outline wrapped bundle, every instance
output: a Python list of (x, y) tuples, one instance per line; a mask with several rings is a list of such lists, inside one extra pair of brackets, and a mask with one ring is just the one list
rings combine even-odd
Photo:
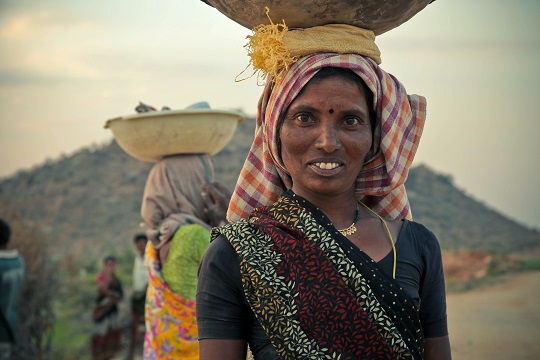
[(323, 1), (301, 0), (201, 0), (215, 8), (226, 16), (245, 27), (251, 29), (260, 24), (270, 24), (265, 11), (265, 6), (271, 10), (271, 18), (277, 22), (284, 20), (289, 28), (305, 28), (337, 23), (350, 25), (373, 31), (375, 35), (379, 35), (396, 27), (407, 21), (434, 0), (345, 0)]

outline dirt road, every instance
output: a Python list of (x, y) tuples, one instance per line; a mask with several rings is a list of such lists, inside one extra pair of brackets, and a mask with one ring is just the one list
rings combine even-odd
[[(540, 271), (513, 275), (503, 283), (483, 289), (478, 289), (462, 293), (447, 294), (449, 327), (453, 360), (540, 360)], [(125, 359), (125, 353), (114, 358), (120, 360)]]
[(506, 282), (484, 289), (478, 289), (463, 293), (447, 295), (449, 328), (452, 346), (453, 360), (481, 360), (485, 359), (494, 360), (505, 359), (518, 360), (540, 360), (540, 271), (512, 275)]

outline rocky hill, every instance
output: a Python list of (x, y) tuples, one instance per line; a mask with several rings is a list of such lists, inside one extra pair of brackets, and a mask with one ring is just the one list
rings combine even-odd
[[(0, 180), (0, 202), (26, 219), (40, 223), (42, 228), (52, 237), (59, 257), (66, 253), (90, 256), (100, 256), (103, 252), (130, 245), (132, 235), (140, 230), (139, 225), (141, 218), (139, 212), (145, 181), (152, 164), (136, 160), (127, 155), (113, 140), (109, 144), (89, 146), (73, 154), (18, 173), (11, 177)], [(466, 194), (455, 186), (450, 176), (436, 173), (425, 166), (417, 166), (411, 170), (407, 186), (415, 220), (423, 223), (436, 233), (444, 249), (472, 249), (495, 252), (512, 252), (540, 246), (540, 233), (516, 223)], [(234, 137), (227, 147), (214, 158), (217, 176), (231, 191), (251, 143), (255, 125), (254, 119), (248, 119), (240, 124)]]
[(475, 199), (455, 186), (451, 176), (436, 173), (425, 166), (417, 166), (411, 170), (406, 185), (415, 220), (423, 223), (437, 235), (443, 246), (448, 249), (470, 249), (497, 252), (513, 252), (540, 246), (540, 235), (537, 229), (532, 229), (521, 225), (497, 212), (486, 204)]

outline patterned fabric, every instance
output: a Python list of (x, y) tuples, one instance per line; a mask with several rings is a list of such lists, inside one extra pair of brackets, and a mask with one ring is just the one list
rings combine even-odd
[(412, 218), (404, 184), (418, 145), (424, 124), (426, 103), (425, 98), (415, 95), (407, 95), (404, 87), (396, 78), (382, 70), (373, 60), (354, 54), (319, 53), (304, 57), (297, 62), (274, 84), (272, 79), (268, 80), (259, 102), (255, 138), (240, 175), (231, 200), (227, 217), (232, 221), (248, 217), (253, 209), (272, 204), (285, 188), (291, 188), (291, 180), (281, 160), (277, 143), (277, 131), (287, 108), (311, 78), (323, 67), (339, 67), (351, 69), (360, 76), (373, 93), (377, 125), (374, 133), (375, 155), (365, 163), (356, 183), (356, 196), (380, 215), (389, 219)]
[(340, 244), (341, 236), (322, 212), (304, 199), (288, 191), (272, 206), (255, 210), (251, 218), (213, 230), (213, 239), (222, 233), (232, 244), (239, 257), (244, 290), (248, 302), (276, 350), (285, 359), (423, 359), (423, 339), (418, 312), (412, 301), (399, 287), (396, 282), (382, 273), (371, 259), (361, 252), (363, 260), (354, 264)]
[(149, 272), (149, 281), (145, 312), (146, 329), (144, 347), (144, 358), (148, 360), (159, 359), (165, 360), (170, 359), (191, 359), (195, 360), (199, 358), (196, 317), (195, 310), (195, 301), (183, 297), (171, 291), (161, 276), (161, 267), (156, 250), (149, 241), (145, 253), (145, 263)]

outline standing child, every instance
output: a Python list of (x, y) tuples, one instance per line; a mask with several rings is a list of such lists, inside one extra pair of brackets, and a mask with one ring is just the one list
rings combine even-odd
[(121, 329), (118, 310), (118, 303), (122, 300), (123, 296), (122, 284), (115, 274), (116, 264), (116, 258), (113, 256), (107, 256), (104, 260), (104, 272), (98, 274), (96, 278), (97, 290), (97, 295), (92, 314), (94, 325), (92, 341), (92, 355), (94, 360), (109, 360), (120, 350)]

